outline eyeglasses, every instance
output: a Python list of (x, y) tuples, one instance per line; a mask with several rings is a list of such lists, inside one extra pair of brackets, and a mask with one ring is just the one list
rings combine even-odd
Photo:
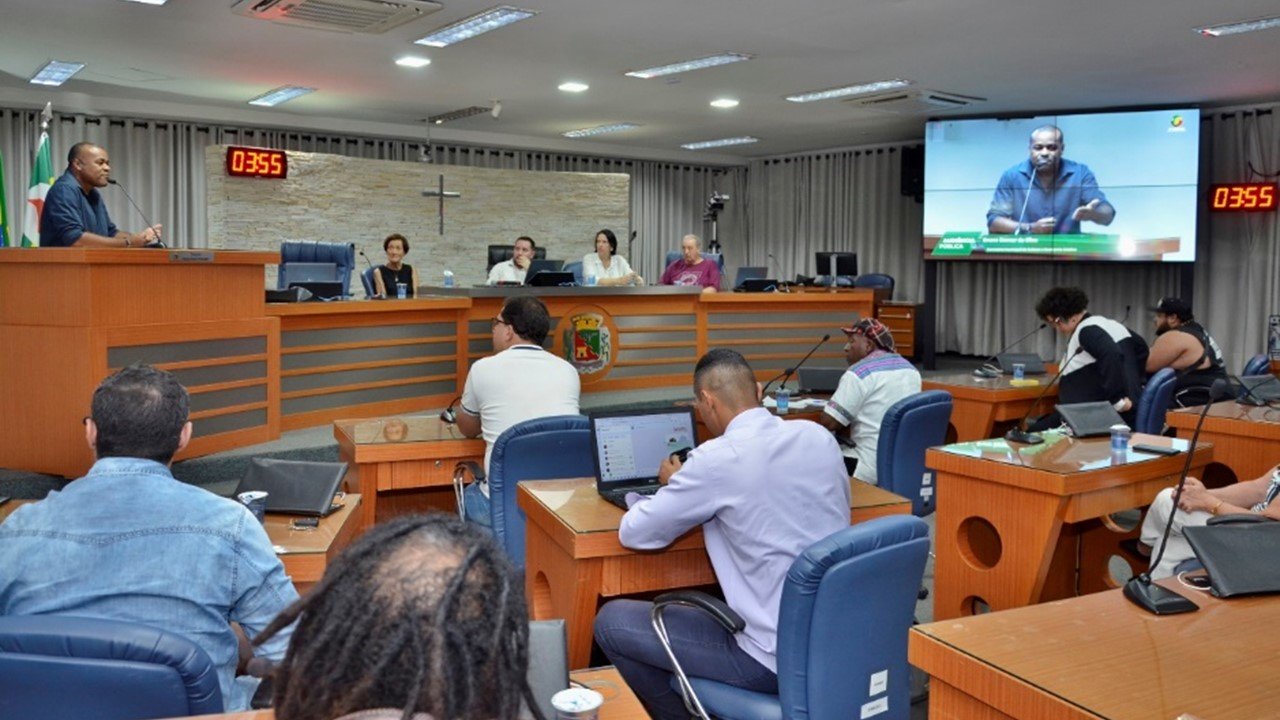
[(495, 328), (499, 325), (509, 325), (511, 324), (503, 320), (499, 317), (496, 317), (491, 320), (491, 328)]

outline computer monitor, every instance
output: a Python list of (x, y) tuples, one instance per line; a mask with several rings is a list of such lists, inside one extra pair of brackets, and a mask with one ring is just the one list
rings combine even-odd
[(816, 271), (817, 275), (855, 277), (858, 273), (857, 266), (857, 254), (853, 252), (843, 252), (821, 251), (815, 253)]

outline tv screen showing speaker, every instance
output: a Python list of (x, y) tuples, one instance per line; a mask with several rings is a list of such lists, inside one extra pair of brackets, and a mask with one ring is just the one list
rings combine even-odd
[(1199, 110), (1191, 109), (1107, 113), (1047, 115), (1013, 119), (948, 120), (927, 122), (925, 136), (924, 212), (924, 255), (933, 260), (1074, 260), (1194, 262), (1199, 170)]

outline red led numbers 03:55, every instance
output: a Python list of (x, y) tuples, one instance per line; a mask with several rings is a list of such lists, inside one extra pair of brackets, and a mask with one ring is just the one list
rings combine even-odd
[(236, 146), (228, 146), (226, 152), (226, 168), (228, 175), (235, 177), (251, 177), (277, 179), (287, 178), (288, 167), (286, 151)]
[(1278, 190), (1275, 183), (1227, 183), (1210, 185), (1209, 201), (1210, 210), (1214, 212), (1271, 212), (1276, 210)]

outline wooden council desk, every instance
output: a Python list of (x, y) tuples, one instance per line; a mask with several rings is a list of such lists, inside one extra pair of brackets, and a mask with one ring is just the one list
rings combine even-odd
[[(582, 684), (604, 695), (604, 702), (599, 711), (599, 720), (649, 720), (649, 716), (638, 699), (613, 666), (575, 670), (570, 673), (571, 680)], [(274, 710), (253, 711), (172, 718), (168, 720), (275, 720)]]
[[(532, 620), (565, 618), (567, 627), (570, 667), (584, 667), (589, 663), (593, 622), (601, 600), (623, 595), (711, 584), (717, 582), (705, 549), (701, 528), (691, 530), (662, 551), (638, 552), (622, 547), (617, 536), (623, 511), (599, 497), (593, 477), (519, 483), (517, 502), (526, 515), (526, 593)], [(911, 503), (900, 496), (856, 480), (851, 480), (851, 523), (855, 523), (887, 515), (910, 513)]]
[[(1207, 413), (1199, 440), (1214, 445), (1213, 461), (1204, 470), (1204, 479), (1212, 487), (1255, 479), (1280, 462), (1280, 410), (1240, 404), (1230, 400), (1213, 404)], [(1190, 439), (1202, 408), (1195, 407), (1172, 411), (1166, 414), (1166, 422), (1177, 430), (1179, 437)]]
[(1119, 590), (984, 615), (917, 626), (909, 632), (909, 661), (931, 675), (929, 717), (935, 720), (1018, 720), (1124, 718), (1128, 720), (1173, 720), (1184, 714), (1207, 720), (1253, 720), (1276, 716), (1280, 703), (1280, 687), (1275, 678), (1280, 641), (1273, 629), (1280, 623), (1280, 602), (1274, 597), (1220, 599), (1186, 588), (1173, 579), (1160, 582), (1201, 606), (1198, 612), (1161, 617), (1149, 614), (1127, 601)]
[[(1108, 438), (1075, 439), (1059, 433), (1042, 433), (1043, 445), (1014, 444), (999, 438), (928, 449), (925, 464), (937, 472), (936, 552), (934, 617), (941, 620), (979, 613), (983, 604), (994, 610), (1003, 610), (1116, 587), (1107, 566), (1109, 557), (1118, 554), (1118, 541), (1135, 533), (1111, 528), (1100, 519), (1109, 514), (1148, 505), (1159, 490), (1175, 485), (1187, 456), (1160, 456), (1131, 450), (1113, 457)], [(1188, 441), (1135, 433), (1131, 442), (1187, 448)], [(1202, 468), (1212, 459), (1213, 447), (1203, 442), (1196, 449), (1191, 468)]]
[[(329, 563), (340, 554), (357, 534), (358, 522), (352, 522), (352, 517), (358, 517), (362, 499), (361, 494), (348, 494), (339, 500), (343, 507), (321, 520), (316, 529), (300, 530), (292, 527), (292, 521), (298, 516), (270, 513), (266, 515), (264, 525), (268, 536), (298, 592), (302, 594), (318, 583)], [(0, 524), (19, 507), (34, 501), (28, 500), (12, 500), (0, 506)]]
[(339, 458), (350, 466), (344, 482), (348, 490), (357, 491), (365, 498), (358, 525), (360, 533), (380, 520), (411, 512), (420, 512), (429, 508), (456, 512), (456, 502), (452, 487), (453, 470), (457, 462), (465, 460), (483, 461), (485, 446), (483, 439), (466, 439), (455, 425), (442, 422), (436, 414), (361, 420), (342, 420), (334, 423), (333, 434), (339, 445)]
[[(968, 442), (997, 436), (997, 423), (1015, 423), (1025, 416), (1052, 377), (1048, 375), (1036, 377), (1042, 384), (1025, 387), (1014, 387), (1010, 375), (988, 379), (975, 377), (970, 373), (946, 373), (922, 378), (922, 390), (941, 390), (949, 392), (954, 397), (949, 438), (954, 434), (955, 442)], [(1049, 389), (1039, 406), (1044, 410), (1052, 409), (1057, 397), (1057, 385)]]

